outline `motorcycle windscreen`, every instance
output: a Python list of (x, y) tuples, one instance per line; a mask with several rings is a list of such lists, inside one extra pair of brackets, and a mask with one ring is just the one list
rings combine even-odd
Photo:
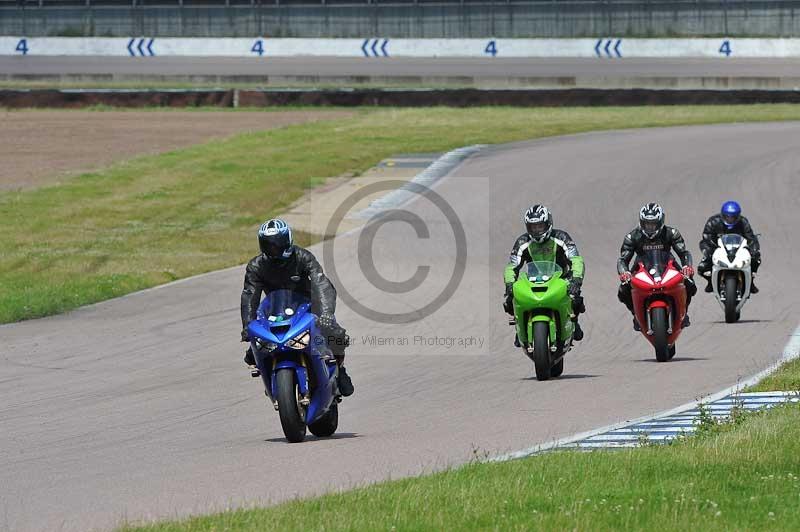
[(639, 256), (638, 260), (642, 262), (647, 272), (652, 276), (656, 276), (663, 277), (668, 267), (669, 261), (673, 259), (671, 252), (665, 250), (658, 249), (654, 250), (646, 250)]
[(723, 234), (720, 238), (722, 245), (725, 249), (727, 253), (731, 253), (737, 251), (739, 247), (741, 247), (745, 239), (741, 235), (735, 234)]
[(545, 282), (553, 278), (557, 274), (562, 273), (562, 268), (554, 262), (548, 261), (533, 261), (527, 264), (526, 274), (530, 282)]
[(272, 323), (285, 321), (289, 322), (292, 318), (305, 311), (302, 307), (310, 303), (306, 295), (288, 290), (277, 290), (268, 293), (262, 302), (259, 308), (258, 315), (258, 320), (266, 320)]

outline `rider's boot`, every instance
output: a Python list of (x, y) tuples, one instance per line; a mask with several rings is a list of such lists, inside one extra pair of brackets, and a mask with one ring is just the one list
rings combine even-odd
[(704, 290), (707, 293), (712, 293), (713, 291), (713, 286), (712, 282), (710, 278), (706, 278), (707, 284)]
[(690, 326), (691, 324), (690, 319), (688, 313), (684, 316), (682, 323), (681, 328), (686, 328)]
[(249, 370), (252, 377), (260, 377), (260, 372), (257, 368), (252, 348), (248, 348), (243, 359), (245, 364), (247, 365)]
[(755, 275), (753, 272), (751, 275), (751, 280), (750, 293), (752, 294), (756, 294), (760, 291), (759, 290), (755, 284)]
[(343, 365), (339, 365), (338, 370), (337, 385), (342, 396), (347, 397), (354, 393), (354, 387), (350, 378), (346, 371), (345, 367)]
[(633, 327), (635, 331), (640, 332), (641, 332), (641, 328), (636, 318), (637, 317), (633, 317)]
[(520, 342), (517, 334), (515, 332), (514, 346), (519, 348), (520, 346), (521, 348), (521, 344)]
[(580, 341), (583, 339), (584, 335), (583, 331), (578, 322), (577, 318), (573, 320), (574, 325), (573, 340), (576, 341)]

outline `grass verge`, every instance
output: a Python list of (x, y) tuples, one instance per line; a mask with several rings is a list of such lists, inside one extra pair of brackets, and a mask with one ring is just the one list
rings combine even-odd
[(129, 532), (298, 530), (718, 530), (796, 530), (800, 515), (800, 406), (792, 405), (747, 417), (731, 429), (718, 431), (667, 446), (654, 446), (611, 452), (554, 452), (522, 460), (498, 464), (474, 464), (426, 477), (389, 482), (362, 489), (284, 504), (273, 508), (232, 511), (211, 516), (122, 529)]
[(747, 391), (753, 392), (776, 391), (784, 390), (785, 391), (800, 391), (800, 358), (797, 358), (781, 365), (776, 372), (763, 379), (756, 385), (749, 387)]
[(499, 143), (596, 130), (729, 122), (800, 120), (800, 106), (782, 105), (528, 109), (510, 108), (453, 108), (359, 110), (353, 117), (248, 134), (164, 154), (138, 158), (101, 171), (80, 175), (59, 186), (0, 194), (0, 324), (44, 316), (191, 275), (243, 263), (254, 254), (253, 230), (259, 222), (284, 210), (310, 187), (320, 183), (327, 177), (364, 171), (381, 159), (399, 153), (441, 151), (477, 143)]

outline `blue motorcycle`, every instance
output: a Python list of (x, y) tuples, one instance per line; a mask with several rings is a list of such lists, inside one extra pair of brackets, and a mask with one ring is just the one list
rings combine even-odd
[(313, 434), (319, 437), (331, 436), (338, 428), (338, 403), (342, 400), (336, 383), (338, 368), (332, 353), (316, 324), (316, 316), (310, 312), (310, 303), (307, 297), (287, 290), (280, 290), (269, 293), (260, 304), (256, 318), (247, 327), (256, 364), (265, 387), (265, 392), (278, 412), (284, 434), (289, 442), (302, 442), (305, 438), (307, 428)]

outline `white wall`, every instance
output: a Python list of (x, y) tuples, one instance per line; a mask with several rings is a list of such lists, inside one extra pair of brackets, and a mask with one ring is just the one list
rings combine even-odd
[[(256, 39), (224, 38), (211, 39), (165, 38), (149, 39), (136, 37), (132, 43), (132, 50), (138, 57), (140, 42), (143, 55), (149, 56), (148, 45), (155, 56), (286, 57), (307, 56), (365, 57), (362, 47), (366, 41), (367, 55), (373, 56), (373, 45), (377, 56), (410, 57), (553, 57), (598, 58), (597, 49), (603, 58), (623, 56), (632, 58), (685, 57), (756, 57), (773, 58), (800, 57), (800, 39), (560, 39), (398, 39), (394, 40), (372, 39)], [(0, 37), (0, 55), (59, 56), (112, 56), (129, 57), (130, 38), (70, 38), (62, 37), (42, 38)]]

